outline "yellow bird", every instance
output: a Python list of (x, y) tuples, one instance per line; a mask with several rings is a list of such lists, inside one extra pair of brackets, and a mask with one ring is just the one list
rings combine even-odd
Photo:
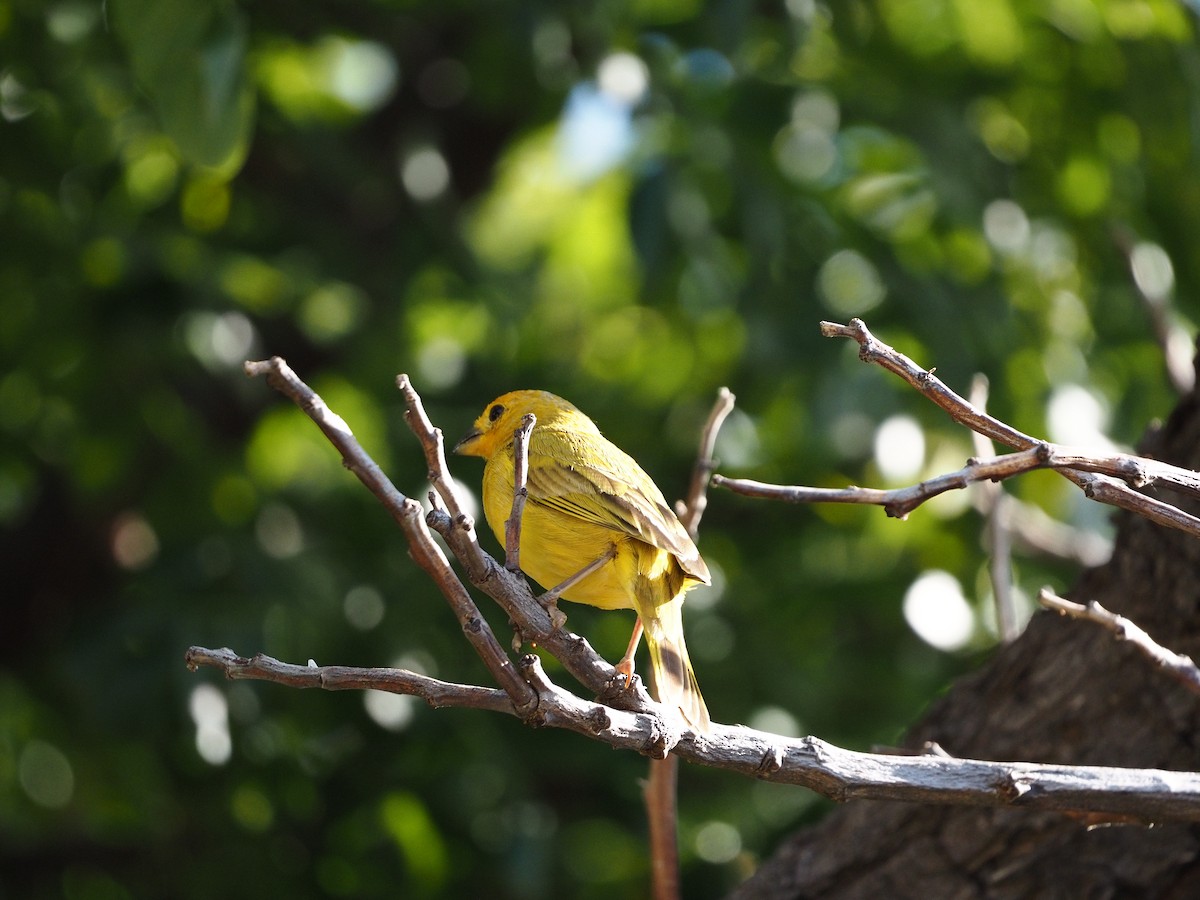
[[(649, 648), (659, 702), (679, 709), (688, 725), (707, 732), (711, 720), (697, 684), (684, 639), (681, 611), (685, 593), (697, 584), (710, 584), (709, 572), (690, 536), (651, 479), (632, 458), (606, 439), (588, 417), (564, 399), (544, 391), (524, 390), (507, 393), (490, 403), (454, 449), (456, 453), (484, 457), (483, 504), (488, 523), (503, 545), (514, 492), (514, 433), (528, 412), (537, 417), (528, 445), (527, 501), (521, 521), (520, 562), (524, 572), (548, 591), (607, 555), (608, 561), (566, 591), (563, 598), (606, 609), (635, 609)], [(629, 675), (640, 629), (636, 627), (629, 649), (617, 668)]]

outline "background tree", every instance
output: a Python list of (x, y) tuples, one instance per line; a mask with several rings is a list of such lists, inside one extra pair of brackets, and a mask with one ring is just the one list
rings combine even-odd
[[(817, 320), (868, 313), (874, 330), (959, 388), (986, 372), (995, 414), (1028, 431), (1076, 443), (1132, 442), (1174, 403), (1152, 314), (1177, 295), (1186, 316), (1196, 279), (1195, 26), (1188, 8), (1169, 2), (990, 3), (726, 4), (359, 4), (351, 7), (13, 0), (0, 9), (0, 353), (0, 564), (6, 583), (0, 669), (0, 887), (13, 896), (381, 895), (408, 894), (641, 895), (646, 876), (638, 792), (643, 760), (471, 711), (428, 712), (404, 700), (293, 692), (196, 678), (179, 661), (189, 643), (262, 650), (287, 660), (404, 665), (470, 682), (484, 674), (385, 519), (305, 422), (240, 373), (244, 357), (277, 352), (306, 374), (408, 494), (421, 495), (421, 453), (401, 422), (393, 374), (410, 371), (437, 423), (467, 425), (482, 403), (508, 387), (543, 386), (573, 399), (673, 497), (683, 492), (698, 429), (720, 383), (740, 397), (717, 452), (726, 474), (804, 484), (896, 484), (962, 465), (970, 440), (920, 399), (817, 334)], [(960, 498), (946, 498), (899, 524), (868, 508), (786, 508), (715, 495), (700, 540), (718, 584), (689, 598), (689, 644), (714, 717), (861, 747), (891, 742), (953, 676), (976, 667), (994, 643), (981, 521)], [(680, 782), (685, 894), (719, 896), (796, 827), (827, 810), (801, 791), (684, 768)], [(1012, 483), (1014, 494), (1077, 528), (1107, 534), (1108, 515), (1047, 473)], [(612, 659), (620, 654), (629, 621), (569, 606), (570, 623)], [(1065, 588), (1079, 563), (1025, 552), (1014, 577), (1026, 598), (1044, 581)], [(922, 626), (932, 620), (963, 625), (941, 636)]]
[[(853, 802), (794, 838), (734, 892), (739, 898), (829, 897), (1090, 896), (1120, 892), (1141, 896), (1184, 896), (1195, 890), (1199, 846), (1194, 825), (1160, 824), (1150, 829), (1145, 821), (1081, 814), (1025, 814), (1006, 809), (970, 809)], [(965, 756), (1193, 771), (1200, 715), (1196, 698), (1102, 629), (1046, 614), (1033, 619), (1025, 633), (937, 701), (905, 739), (916, 752), (930, 741)], [(1196, 654), (1195, 538), (1123, 513), (1111, 562), (1086, 572), (1075, 589), (1080, 598), (1108, 605), (1141, 621), (1192, 655)], [(1195, 469), (1200, 465), (1196, 450), (1200, 408), (1194, 393), (1184, 398), (1163, 427), (1146, 436), (1144, 452)], [(1195, 513), (1195, 503), (1170, 490), (1154, 492)]]

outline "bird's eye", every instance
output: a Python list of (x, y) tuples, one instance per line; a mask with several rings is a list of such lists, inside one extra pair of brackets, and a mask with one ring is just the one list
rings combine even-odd
[(494, 422), (504, 413), (504, 406), (497, 404), (492, 406), (488, 413), (489, 421)]

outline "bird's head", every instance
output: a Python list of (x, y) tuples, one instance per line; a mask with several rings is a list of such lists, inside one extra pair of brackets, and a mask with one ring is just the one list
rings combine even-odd
[(574, 406), (562, 398), (548, 392), (537, 390), (520, 390), (507, 393), (497, 398), (486, 406), (471, 428), (453, 448), (455, 453), (482, 457), (488, 460), (497, 451), (511, 444), (524, 416), (531, 413), (536, 417), (536, 428), (555, 427), (576, 430), (595, 430), (594, 424)]

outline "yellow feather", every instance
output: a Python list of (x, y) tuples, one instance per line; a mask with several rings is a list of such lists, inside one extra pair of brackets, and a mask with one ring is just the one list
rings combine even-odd
[(529, 440), (528, 496), (522, 520), (520, 556), (523, 571), (544, 588), (550, 590), (614, 548), (613, 559), (571, 588), (563, 598), (607, 609), (634, 608), (644, 625), (659, 702), (679, 708), (686, 722), (703, 732), (709, 729), (709, 716), (697, 685), (684, 640), (681, 609), (687, 589), (710, 580), (709, 571), (691, 539), (653, 481), (633, 459), (605, 438), (589, 418), (564, 399), (543, 391), (516, 391), (501, 396), (487, 406), (454, 451), (485, 458), (483, 505), (488, 523), (502, 544), (514, 493), (514, 433), (528, 412), (538, 419)]

